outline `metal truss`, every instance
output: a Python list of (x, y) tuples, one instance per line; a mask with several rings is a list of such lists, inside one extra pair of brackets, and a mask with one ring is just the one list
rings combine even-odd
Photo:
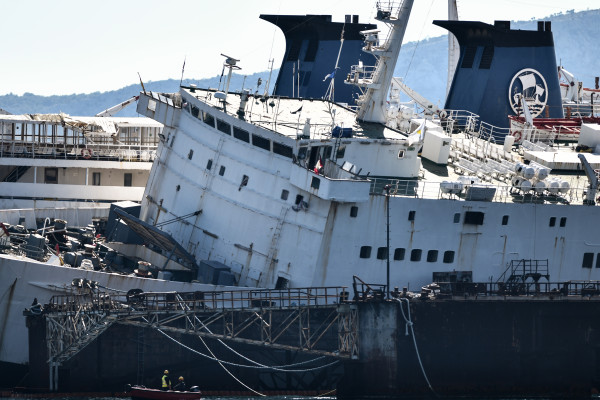
[[(347, 297), (341, 288), (310, 288), (299, 289), (196, 293), (140, 293), (121, 299), (104, 294), (96, 294), (54, 297), (44, 310), (49, 361), (52, 370), (78, 353), (115, 323), (146, 327), (183, 334), (192, 334), (205, 337), (342, 358), (358, 358), (358, 313), (355, 305), (344, 301)], [(51, 388), (53, 378), (51, 373)]]

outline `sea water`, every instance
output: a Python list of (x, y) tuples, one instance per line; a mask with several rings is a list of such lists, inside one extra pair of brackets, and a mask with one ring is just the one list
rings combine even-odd
[[(244, 396), (228, 397), (210, 396), (206, 396), (205, 399), (210, 400), (337, 400), (335, 396), (266, 396), (262, 397), (258, 396), (254, 397)], [(24, 394), (17, 397), (0, 397), (0, 399), (13, 400), (21, 400), (25, 398), (30, 398), (38, 400), (120, 400), (130, 398), (123, 392), (123, 396), (115, 397), (83, 397), (79, 396), (69, 397), (37, 397), (41, 395), (28, 395)], [(524, 397), (522, 398), (501, 399), (495, 398), (493, 400), (534, 400)], [(467, 396), (465, 398), (472, 400), (490, 400), (484, 398), (474, 399)], [(535, 400), (550, 400), (552, 399), (536, 398)], [(449, 399), (451, 398), (442, 396), (438, 399)]]

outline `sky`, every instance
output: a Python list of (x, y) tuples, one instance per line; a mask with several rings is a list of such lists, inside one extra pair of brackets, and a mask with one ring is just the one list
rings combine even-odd
[[(185, 59), (184, 79), (199, 79), (220, 75), (223, 61), (222, 53), (240, 60), (241, 74), (250, 74), (268, 70), (272, 58), (276, 69), (280, 66), (285, 46), (284, 36), (275, 26), (258, 18), (260, 14), (331, 14), (335, 22), (343, 22), (345, 14), (358, 14), (361, 22), (374, 22), (375, 1), (363, 0), (142, 0), (53, 0), (5, 1), (2, 5), (2, 22), (0, 26), (3, 48), (0, 66), (0, 95), (30, 93), (47, 96), (110, 91), (138, 82), (138, 72), (144, 81), (181, 78), (182, 68)], [(495, 20), (529, 20), (571, 10), (600, 9), (600, 0), (458, 0), (459, 19), (491, 23)], [(446, 31), (431, 24), (434, 19), (447, 19), (447, 0), (415, 0), (404, 42), (409, 42), (444, 35)]]

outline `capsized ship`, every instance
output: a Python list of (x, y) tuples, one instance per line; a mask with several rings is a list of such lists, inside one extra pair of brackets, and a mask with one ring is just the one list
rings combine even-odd
[[(513, 277), (519, 260), (548, 260), (533, 276), (556, 281), (598, 279), (596, 246), (589, 238), (598, 235), (598, 227), (584, 222), (598, 217), (598, 208), (594, 206), (597, 180), (593, 171), (600, 163), (593, 154), (580, 159), (574, 152), (529, 151), (520, 156), (509, 145), (496, 145), (474, 114), (449, 109), (432, 122), (414, 118), (392, 98), (387, 108), (387, 92), (412, 4), (411, 0), (398, 5), (379, 7), (377, 19), (391, 27), (388, 41), (380, 40), (378, 32), (365, 32), (365, 50), (378, 60), (373, 66), (358, 62), (343, 79), (358, 89), (357, 107), (327, 99), (307, 99), (182, 87), (179, 93), (141, 93), (137, 111), (165, 125), (144, 195), (140, 219), (146, 224), (160, 230), (187, 252), (196, 263), (216, 262), (238, 286), (277, 288), (338, 285), (351, 286), (353, 274), (372, 282), (385, 282), (389, 262), (390, 286), (418, 288), (434, 280), (501, 281)], [(22, 321), (20, 313), (36, 293), (49, 294), (69, 291), (71, 279), (80, 271), (67, 268), (62, 276), (45, 264), (24, 260), (31, 267), (28, 273), (13, 273), (21, 268), (13, 256), (14, 268), (3, 270), (4, 293), (14, 292), (16, 301), (4, 303), (10, 311), (3, 324), (17, 325)], [(146, 291), (203, 290), (202, 283), (183, 283), (88, 271), (86, 278), (109, 288), (125, 291), (138, 286)], [(161, 263), (169, 258), (169, 250), (152, 246)], [(4, 331), (3, 351), (17, 342)], [(232, 70), (240, 61), (228, 56), (224, 65)], [(35, 278), (41, 268), (48, 268), (42, 284)], [(583, 166), (588, 175), (564, 173), (565, 169), (581, 170)]]
[[(264, 287), (350, 285), (352, 274), (371, 282), (385, 280), (388, 261), (391, 286), (415, 288), (429, 283), (435, 274), (457, 274), (476, 281), (496, 281), (510, 275), (510, 266), (520, 259), (548, 260), (548, 275), (552, 280), (595, 279), (599, 272), (591, 266), (597, 255), (589, 239), (599, 233), (597, 227), (583, 222), (598, 215), (598, 207), (583, 206), (594, 202), (596, 154), (582, 160), (571, 151), (527, 151), (522, 157), (509, 146), (495, 145), (492, 132), (486, 131), (476, 115), (447, 109), (438, 121), (413, 121), (406, 132), (391, 127), (389, 122), (404, 119), (404, 110), (385, 105), (392, 73), (412, 3), (408, 1), (391, 10), (379, 8), (378, 19), (392, 27), (385, 43), (372, 32), (367, 32), (364, 50), (378, 59), (376, 66), (355, 65), (344, 80), (360, 89), (356, 110), (328, 100), (256, 96), (251, 94), (182, 87), (178, 94), (144, 93), (140, 98), (137, 111), (165, 124), (165, 140), (160, 144), (159, 161), (154, 164), (142, 205), (141, 218), (151, 224), (203, 209), (189, 224), (169, 224), (163, 229), (199, 259), (215, 259), (229, 266), (240, 285)], [(458, 68), (450, 93), (470, 90)], [(523, 67), (495, 62), (501, 51), (490, 54), (490, 65), (504, 66), (512, 76)], [(491, 101), (508, 102), (510, 79), (501, 94), (490, 89)], [(543, 30), (544, 47), (552, 43), (550, 31)], [(228, 57), (224, 65), (232, 69), (240, 61)], [(564, 170), (587, 170), (589, 179)], [(515, 95), (523, 96), (528, 87), (513, 89)], [(466, 136), (449, 133), (460, 129), (468, 131)], [(469, 52), (463, 51), (458, 64), (462, 65)], [(530, 44), (541, 32), (531, 31)], [(557, 77), (554, 67), (547, 78)], [(485, 94), (483, 86), (472, 89)], [(389, 207), (390, 224), (385, 223)]]

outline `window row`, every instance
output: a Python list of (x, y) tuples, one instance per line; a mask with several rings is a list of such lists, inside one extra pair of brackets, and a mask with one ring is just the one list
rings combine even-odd
[(226, 134), (231, 136), (233, 132), (233, 137), (237, 139), (251, 144), (256, 147), (290, 158), (293, 158), (293, 151), (292, 147), (275, 141), (272, 142), (272, 149), (270, 140), (255, 134), (251, 134), (247, 131), (238, 127), (234, 126), (223, 120), (216, 118), (211, 114), (207, 112), (201, 111), (195, 106), (188, 107), (184, 108), (193, 116), (199, 119), (206, 124)]
[[(413, 262), (418, 262), (422, 260), (423, 254), (423, 249), (411, 249), (409, 260)], [(395, 261), (400, 261), (405, 260), (406, 254), (406, 248), (394, 248), (393, 259)], [(426, 262), (437, 262), (439, 257), (439, 250), (428, 250), (426, 253)], [(443, 251), (443, 257), (442, 259), (443, 263), (454, 263), (455, 252), (451, 250)], [(380, 260), (387, 260), (389, 251), (387, 247), (379, 247), (377, 250), (376, 258)], [(362, 246), (360, 249), (360, 258), (367, 259), (371, 257), (372, 250), (372, 246)]]
[[(58, 184), (58, 168), (52, 167), (44, 168), (44, 183), (49, 184)], [(96, 186), (102, 186), (101, 179), (102, 175), (101, 172), (92, 172), (92, 176), (91, 185)], [(123, 173), (123, 186), (128, 187), (132, 186), (133, 177), (133, 173)]]
[[(484, 217), (484, 212), (478, 212), (466, 211), (463, 220), (463, 224), (479, 225), (483, 225)], [(350, 209), (350, 217), (356, 218), (358, 214), (358, 207), (353, 205)], [(408, 221), (415, 221), (416, 211), (412, 210), (408, 212)], [(453, 217), (453, 223), (460, 223), (461, 219), (461, 213), (455, 213)], [(549, 226), (552, 227), (556, 226), (557, 217), (550, 217), (549, 222)], [(504, 225), (508, 225), (509, 219), (509, 215), (505, 215), (502, 217), (501, 224)], [(560, 228), (566, 226), (567, 218), (565, 217), (561, 217), (559, 223)]]

